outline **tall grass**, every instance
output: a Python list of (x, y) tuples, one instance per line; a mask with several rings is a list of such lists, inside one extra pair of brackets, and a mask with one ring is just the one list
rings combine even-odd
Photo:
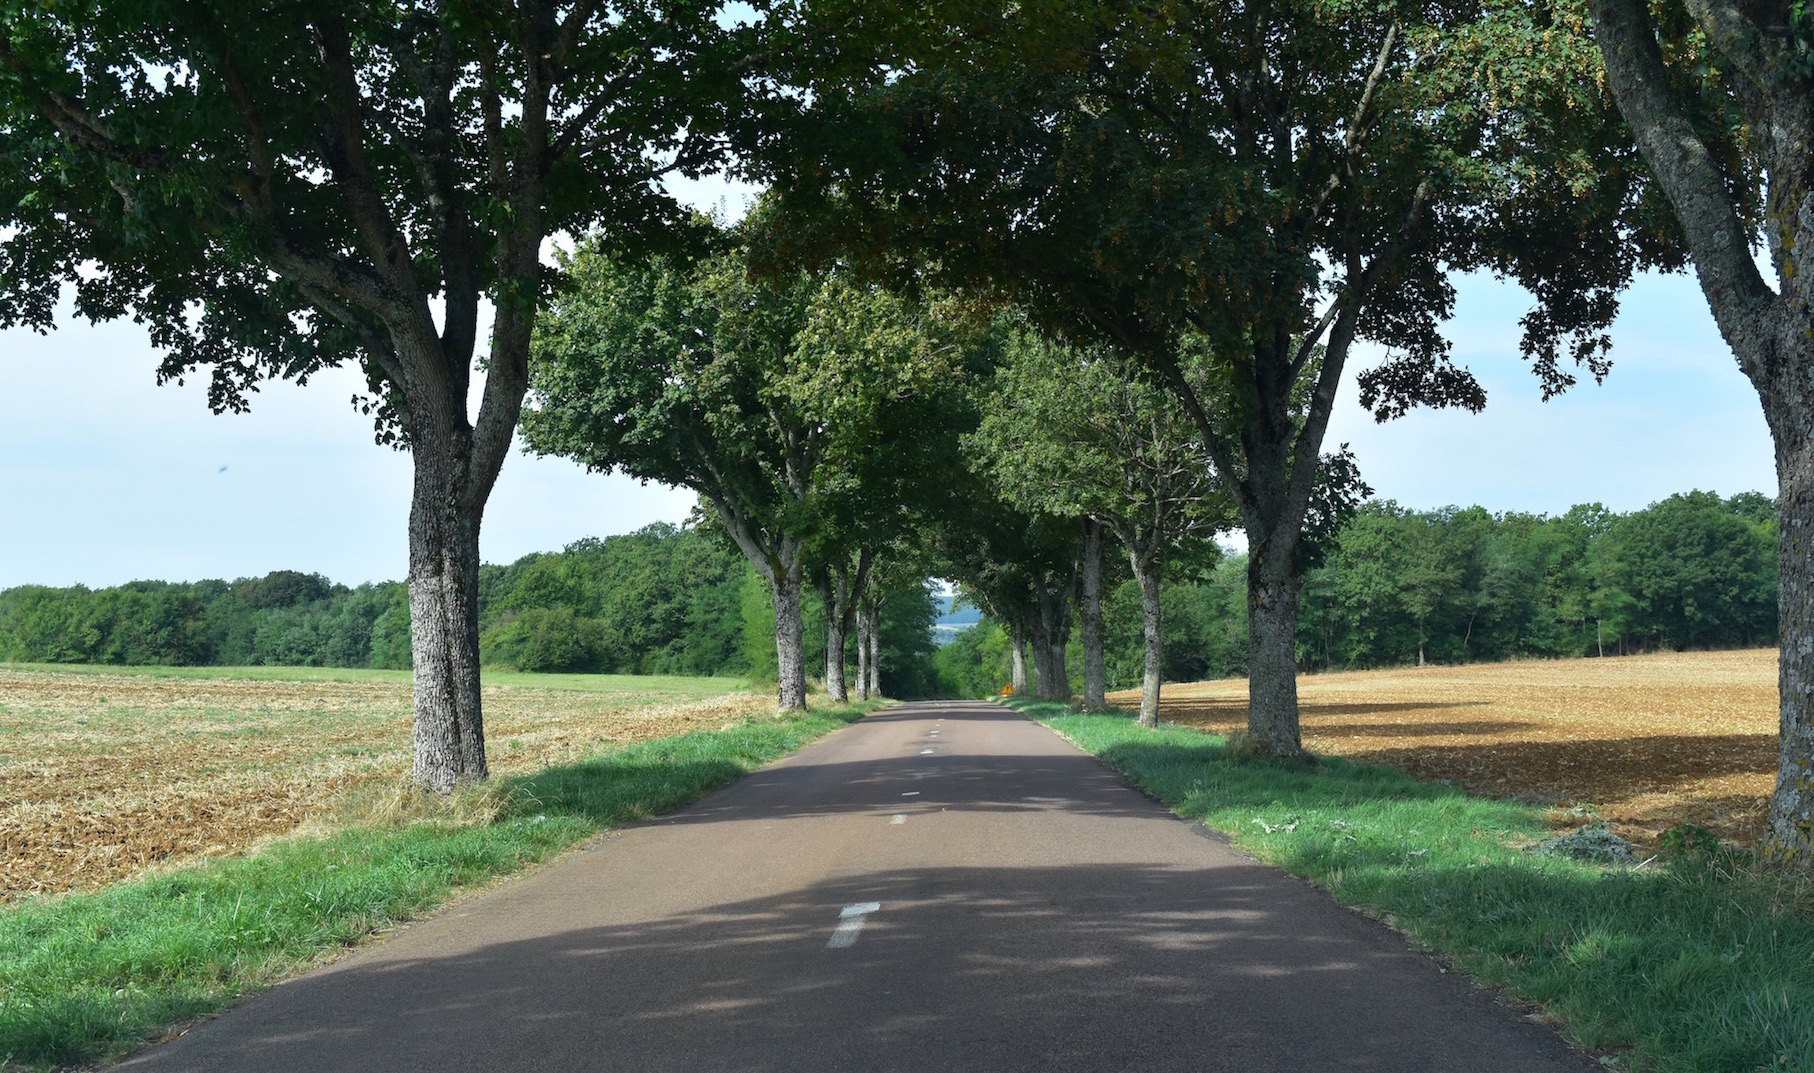
[(1329, 890), (1339, 900), (1385, 920), (1413, 940), (1486, 984), (1542, 1006), (1572, 1038), (1624, 1069), (1662, 1073), (1814, 1071), (1814, 888), (1805, 877), (1775, 872), (1732, 850), (1684, 853), (1640, 867), (1602, 867), (1531, 850), (1550, 833), (1541, 810), (1516, 803), (1475, 799), (1448, 787), (1420, 783), (1394, 770), (1326, 757), (1309, 767), (1230, 757), (1220, 737), (1170, 725), (1147, 731), (1119, 715), (1080, 715), (1058, 704), (1015, 704), (1114, 767), (1179, 813), (1228, 834), (1242, 849)]
[(636, 744), (498, 785), (450, 803), (411, 801), (404, 795), (363, 803), (362, 823), (324, 836), (284, 839), (251, 856), (211, 862), (85, 894), (38, 900), (0, 911), (0, 1068), (57, 1066), (105, 1058), (157, 1037), (174, 1023), (218, 1010), (236, 999), (351, 943), (423, 914), (459, 891), (536, 863), (607, 827), (644, 818), (677, 807), (865, 714), (872, 704), (814, 711), (797, 717), (754, 717), (729, 728)]

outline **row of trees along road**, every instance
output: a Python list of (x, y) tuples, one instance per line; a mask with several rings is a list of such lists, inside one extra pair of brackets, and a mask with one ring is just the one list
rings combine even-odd
[[(1366, 502), (1323, 543), (1327, 554), (1305, 573), (1296, 647), (1300, 671), (1354, 669), (1413, 664), (1630, 654), (1660, 650), (1738, 648), (1776, 643), (1777, 538), (1774, 502), (1754, 492), (1723, 499), (1711, 493), (1692, 491), (1622, 515), (1588, 503), (1554, 516), (1491, 512), (1480, 506), (1412, 511), (1389, 501)], [(1190, 559), (1174, 558), (1159, 588), (1164, 622), (1163, 679), (1174, 682), (1246, 675), (1245, 556), (1231, 553), (1213, 561), (1200, 546)], [(1124, 566), (1106, 581), (1103, 612), (1104, 656), (1110, 689), (1140, 684), (1145, 667), (1142, 589)], [(938, 652), (941, 675), (960, 691), (979, 696), (1010, 682), (1009, 637), (999, 622), (991, 619)]]
[[(1336, 385), (1357, 339), (1385, 346), (1390, 358), (1360, 375), (1363, 401), (1384, 420), (1416, 404), (1482, 407), (1485, 393), (1449, 360), (1439, 326), (1453, 309), (1449, 272), (1485, 268), (1517, 279), (1536, 297), (1521, 344), (1549, 394), (1573, 384), (1567, 361), (1603, 377), (1617, 294), (1638, 267), (1679, 268), (1690, 250), (1718, 322), (1762, 396), (1779, 452), (1783, 743), (1770, 846), (1786, 858), (1806, 853), (1814, 836), (1814, 625), (1804, 523), (1814, 522), (1814, 310), (1810, 306), (1814, 227), (1814, 27), (1801, 3), (1675, 7), (1660, 28), (1642, 0), (1592, 0), (1593, 20), (1577, 2), (1350, 5), (1319, 0), (1254, 7), (1243, 3), (861, 3), (824, 0), (794, 10), (803, 102), (797, 123), (768, 161), (791, 257), (861, 250), (876, 272), (993, 289), (1014, 296), (1047, 331), (1087, 345), (1114, 344), (1142, 361), (1189, 413), (1248, 536), (1250, 738), (1264, 753), (1301, 753), (1294, 679), (1301, 543)], [(1761, 230), (1773, 255), (1774, 289), (1749, 256)], [(1181, 357), (1194, 337), (1207, 357), (1194, 371)], [(1620, 108), (1607, 107), (1602, 69)]]
[[(916, 561), (909, 540), (922, 524), (919, 512), (945, 488), (963, 415), (966, 349), (929, 309), (833, 272), (760, 283), (751, 279), (737, 234), (723, 234), (720, 251), (702, 259), (620, 257), (589, 243), (566, 265), (572, 285), (553, 305), (538, 338), (533, 410), (524, 418), (525, 441), (538, 452), (569, 456), (595, 471), (614, 471), (695, 490), (773, 591), (780, 707), (800, 709), (807, 699), (801, 589), (815, 574), (829, 614), (826, 682), (833, 701), (845, 700), (846, 636), (873, 583), (878, 561)], [(873, 600), (865, 608), (859, 693), (873, 686)]]
[[(353, 361), (365, 368), (380, 434), (414, 452), (410, 593), (417, 676), (417, 779), (440, 790), (485, 775), (474, 602), (479, 519), (520, 415), (538, 306), (558, 275), (539, 256), (546, 236), (592, 230), (611, 257), (634, 240), (674, 246), (695, 229), (651, 180), (712, 165), (740, 132), (744, 167), (778, 194), (755, 243), (774, 274), (839, 263), (838, 285), (862, 290), (866, 276), (1013, 301), (1039, 331), (1087, 350), (1112, 345), (1183, 407), (1246, 534), (1252, 741), (1266, 753), (1299, 754), (1294, 650), (1306, 523), (1325, 464), (1322, 440), (1341, 374), (1357, 340), (1382, 345), (1391, 357), (1360, 375), (1363, 401), (1384, 419), (1417, 404), (1483, 406), (1482, 389), (1448, 360), (1449, 273), (1483, 268), (1516, 279), (1535, 296), (1522, 344), (1548, 393), (1573, 383), (1569, 362), (1603, 377), (1617, 294), (1637, 268), (1695, 265), (1721, 330), (1759, 391), (1779, 455), (1783, 749), (1769, 847), (1794, 858), (1814, 840), (1814, 578), (1805, 545), (1814, 501), (1814, 29), (1800, 0), (1649, 9), (1642, 0), (1397, 2), (1198, 2), (795, 0), (734, 24), (711, 3), (519, 1), (494, 5), (99, 3), (70, 7), (9, 0), (0, 7), (0, 323), (49, 326), (65, 285), (86, 317), (138, 316), (168, 353), (163, 376), (211, 368), (214, 405), (240, 408), (257, 380)], [(860, 573), (862, 538), (827, 524), (757, 532), (727, 499), (721, 511), (791, 599), (809, 539), (856, 557), (823, 556), (835, 602), (841, 561)], [(493, 311), (481, 409), (471, 421), (466, 404), (485, 301)], [(1047, 662), (1063, 656), (1050, 606), (1041, 612)], [(1775, 285), (1750, 255), (1762, 234)]]

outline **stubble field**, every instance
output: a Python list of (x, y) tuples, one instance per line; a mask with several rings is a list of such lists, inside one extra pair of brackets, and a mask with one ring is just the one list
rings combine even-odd
[[(1744, 845), (1762, 833), (1777, 766), (1777, 653), (1768, 649), (1402, 669), (1303, 676), (1299, 680), (1304, 744), (1312, 751), (1397, 767), (1423, 780), (1449, 780), (1476, 795), (1532, 801), (1556, 807), (1558, 821), (1578, 824), (1591, 810), (1626, 838), (1649, 846), (1673, 823), (1691, 822)], [(1244, 679), (1165, 686), (1160, 719), (1219, 733), (1244, 728), (1248, 713)], [(1136, 689), (1110, 695), (1111, 702), (1137, 709)]]
[[(133, 672), (0, 667), (0, 902), (34, 894), (98, 888), (146, 870), (204, 856), (230, 855), (313, 822), (332, 821), (350, 792), (366, 785), (399, 784), (409, 770), (411, 750), (411, 693), (407, 672), (212, 669)], [(773, 707), (773, 699), (738, 690), (742, 683), (720, 679), (489, 675), (484, 694), (489, 757), (495, 774), (530, 772), (579, 758), (610, 746), (725, 726)]]

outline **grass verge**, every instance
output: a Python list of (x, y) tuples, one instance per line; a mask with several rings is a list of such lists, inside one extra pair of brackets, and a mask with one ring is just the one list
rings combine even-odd
[(1223, 738), (1168, 724), (1149, 731), (1118, 715), (1081, 715), (1060, 704), (1014, 701), (1017, 707), (1107, 762), (1180, 814), (1226, 833), (1251, 854), (1325, 888), (1343, 903), (1374, 915), (1489, 986), (1540, 1005), (1571, 1037), (1625, 1069), (1663, 1073), (1814, 1071), (1814, 889), (1805, 878), (1773, 872), (1734, 851), (1685, 853), (1641, 867), (1603, 867), (1526, 849), (1551, 833), (1542, 810), (1511, 802), (1483, 800), (1385, 768), (1324, 757), (1309, 767), (1227, 757)]
[(635, 744), (478, 791), (485, 799), (439, 810), (417, 806), (376, 811), (401, 822), (368, 822), (326, 835), (283, 839), (250, 856), (211, 862), (89, 893), (38, 900), (0, 911), (0, 1068), (46, 1068), (112, 1057), (160, 1035), (174, 1024), (211, 1013), (341, 948), (430, 911), (460, 890), (536, 863), (606, 828), (671, 810), (874, 710), (872, 703), (781, 718), (756, 717), (729, 728)]

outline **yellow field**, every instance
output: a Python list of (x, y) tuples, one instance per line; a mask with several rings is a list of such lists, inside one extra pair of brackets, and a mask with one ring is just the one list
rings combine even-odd
[[(1475, 794), (1534, 800), (1561, 808), (1589, 804), (1625, 837), (1647, 844), (1674, 822), (1693, 822), (1744, 844), (1761, 835), (1777, 769), (1777, 651), (1770, 649), (1418, 668), (1304, 676), (1299, 679), (1304, 743), (1315, 752), (1390, 765), (1427, 780), (1447, 779)], [(1246, 726), (1247, 698), (1244, 679), (1165, 686), (1160, 718), (1220, 733)], [(1138, 708), (1138, 690), (1110, 695), (1116, 704)]]
[[(318, 673), (300, 681), (224, 677), (230, 670), (192, 675), (71, 672), (0, 668), (0, 900), (33, 893), (95, 888), (152, 867), (194, 857), (238, 853), (258, 840), (326, 816), (349, 789), (363, 782), (403, 779), (411, 757), (411, 696), (407, 675), (347, 674), (340, 680)], [(725, 726), (757, 711), (772, 711), (773, 700), (702, 679), (594, 679), (560, 676), (557, 689), (520, 685), (486, 686), (484, 697), (489, 750), (493, 773), (524, 772), (574, 760), (603, 746)]]

